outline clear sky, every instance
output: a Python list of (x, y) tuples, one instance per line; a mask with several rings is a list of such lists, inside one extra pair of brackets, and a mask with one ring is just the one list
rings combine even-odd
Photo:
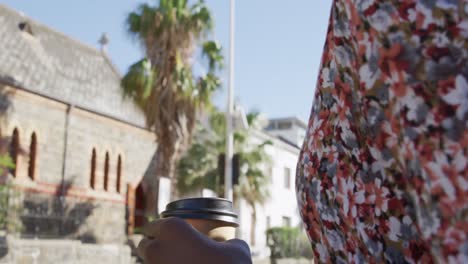
[[(330, 12), (331, 0), (237, 0), (235, 87), (236, 100), (247, 110), (255, 109), (265, 113), (269, 117), (280, 117), (297, 116), (306, 122), (310, 110)], [(132, 41), (125, 32), (124, 22), (127, 14), (143, 1), (129, 0), (83, 0), (75, 1), (53, 0), (0, 0), (1, 3), (80, 41), (97, 47), (97, 41), (103, 31), (108, 34), (110, 41), (108, 48), (109, 55), (122, 74), (134, 62), (143, 56), (138, 44)], [(213, 13), (216, 25), (214, 34), (224, 47), (227, 56), (229, 38), (229, 0), (205, 0)], [(219, 92), (214, 100), (223, 110), (226, 101), (224, 92)], [(227, 70), (223, 79), (227, 82)], [(156, 3), (157, 0), (146, 1)]]

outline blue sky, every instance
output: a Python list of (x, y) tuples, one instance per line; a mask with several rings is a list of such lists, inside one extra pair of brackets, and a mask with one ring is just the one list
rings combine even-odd
[[(279, 117), (296, 116), (307, 121), (311, 106), (330, 10), (331, 0), (293, 0), (289, 1), (271, 0), (237, 0), (235, 87), (236, 101), (248, 110), (256, 109), (263, 112), (269, 117)], [(74, 1), (52, 0), (0, 0), (0, 3), (19, 11), (32, 18), (89, 45), (97, 47), (97, 41), (103, 31), (107, 33), (111, 41), (108, 48), (109, 55), (120, 71), (124, 73), (129, 65), (143, 56), (139, 47), (125, 32), (124, 21), (127, 14), (143, 1), (119, 0), (86, 0)], [(205, 0), (213, 13), (216, 25), (214, 35), (228, 52), (229, 34), (229, 0)], [(219, 92), (215, 98), (215, 103), (223, 109), (226, 101), (224, 92)], [(227, 84), (227, 70), (223, 78)]]

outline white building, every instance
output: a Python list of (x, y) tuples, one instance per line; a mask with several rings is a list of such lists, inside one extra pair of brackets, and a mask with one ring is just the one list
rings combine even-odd
[(297, 118), (285, 118), (271, 119), (268, 125), (265, 129), (269, 134), (274, 135), (297, 146), (301, 146), (304, 140), (307, 127), (305, 123)]
[[(272, 119), (264, 123), (265, 129), (261, 129), (253, 132), (252, 144), (260, 144), (268, 140), (274, 144), (266, 146), (266, 151), (270, 158), (270, 163), (265, 165), (264, 169), (268, 174), (270, 181), (269, 189), (270, 197), (265, 204), (256, 206), (255, 241), (252, 241), (251, 233), (252, 223), (252, 208), (242, 199), (235, 205), (238, 211), (240, 225), (238, 231), (238, 237), (244, 240), (250, 245), (253, 257), (257, 259), (269, 258), (270, 251), (267, 245), (266, 232), (268, 228), (285, 226), (292, 227), (296, 227), (302, 224), (297, 206), (295, 184), (296, 167), (298, 159), (300, 148), (304, 139), (305, 131), (307, 127), (305, 123), (296, 118), (283, 118), (281, 119)], [(185, 197), (196, 197), (201, 195), (205, 197), (212, 197), (215, 195), (209, 190), (204, 190), (201, 194), (197, 192), (191, 194)]]
[[(307, 127), (305, 123), (296, 118), (282, 118), (280, 119), (273, 119), (263, 122), (265, 128), (254, 131), (251, 143), (257, 145), (269, 140), (274, 144), (266, 146), (266, 151), (270, 158), (270, 163), (265, 165), (264, 169), (268, 174), (270, 181), (269, 190), (270, 196), (268, 200), (265, 204), (256, 206), (255, 243), (253, 243), (251, 235), (252, 217), (252, 209), (242, 198), (235, 206), (238, 212), (240, 225), (238, 229), (238, 237), (247, 242), (250, 246), (254, 259), (264, 259), (269, 257), (270, 251), (267, 245), (267, 240), (266, 233), (267, 229), (274, 227), (296, 227), (302, 224), (297, 205), (295, 186), (296, 167), (301, 146), (304, 139), (305, 133)], [(194, 193), (184, 196), (184, 198), (201, 196), (206, 197), (212, 197), (216, 195), (213, 192), (206, 189), (200, 192), (195, 191)]]
[(240, 223), (239, 232), (239, 237), (249, 243), (254, 258), (265, 258), (269, 256), (269, 250), (266, 239), (266, 232), (267, 228), (284, 226), (295, 227), (302, 224), (297, 206), (295, 184), (296, 167), (299, 153), (305, 133), (306, 127), (305, 123), (296, 118), (271, 119), (266, 129), (262, 131), (258, 131), (254, 132), (254, 143), (261, 143), (267, 140), (272, 141), (273, 145), (267, 146), (266, 151), (270, 155), (271, 161), (266, 171), (269, 172), (271, 181), (269, 189), (270, 197), (268, 201), (263, 205), (256, 205), (257, 213), (255, 228), (255, 244), (251, 238), (251, 219), (252, 209), (246, 202), (241, 200), (236, 206), (239, 210)]

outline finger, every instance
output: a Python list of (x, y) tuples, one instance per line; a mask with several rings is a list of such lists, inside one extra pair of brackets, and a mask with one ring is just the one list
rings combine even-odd
[(137, 248), (137, 252), (138, 256), (144, 260), (146, 257), (146, 251), (149, 245), (152, 241), (149, 239), (145, 238), (141, 240)]
[(224, 242), (227, 244), (230, 246), (231, 246), (243, 251), (245, 253), (249, 255), (251, 254), (250, 249), (248, 245), (245, 241), (238, 239), (234, 239)]

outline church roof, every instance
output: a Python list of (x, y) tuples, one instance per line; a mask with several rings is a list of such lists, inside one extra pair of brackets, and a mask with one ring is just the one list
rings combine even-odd
[(6, 83), (52, 98), (107, 116), (142, 127), (144, 127), (144, 117), (131, 101), (123, 100), (120, 85), (121, 76), (104, 52), (86, 45), (48, 27), (32, 20), (15, 11), (0, 4), (0, 82)]

